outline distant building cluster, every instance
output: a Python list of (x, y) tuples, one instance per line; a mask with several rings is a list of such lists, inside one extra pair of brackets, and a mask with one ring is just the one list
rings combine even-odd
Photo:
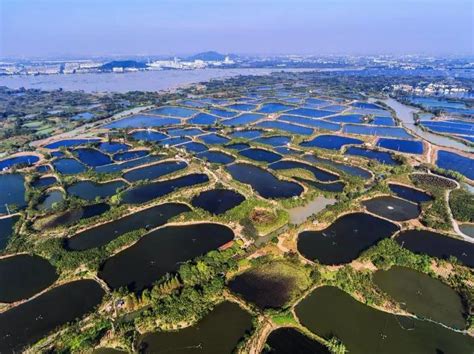
[(434, 96), (442, 95), (446, 96), (453, 95), (453, 96), (466, 93), (469, 91), (467, 88), (461, 87), (457, 85), (440, 83), (427, 83), (425, 84), (421, 84), (414, 86), (406, 84), (402, 84), (392, 85), (392, 91), (397, 92), (409, 93), (415, 95)]

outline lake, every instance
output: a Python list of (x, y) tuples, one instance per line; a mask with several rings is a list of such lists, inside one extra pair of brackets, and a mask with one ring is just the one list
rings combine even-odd
[(108, 259), (102, 265), (98, 275), (112, 288), (117, 289), (124, 286), (133, 291), (140, 291), (149, 287), (167, 273), (176, 271), (182, 263), (216, 249), (234, 239), (234, 234), (231, 229), (220, 224), (208, 223), (197, 223), (180, 226), (166, 226), (151, 232), (144, 236), (136, 243)]

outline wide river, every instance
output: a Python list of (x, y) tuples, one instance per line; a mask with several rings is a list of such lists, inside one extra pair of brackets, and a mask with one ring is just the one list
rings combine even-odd
[(401, 103), (393, 98), (389, 98), (382, 101), (390, 107), (395, 111), (398, 118), (402, 121), (403, 125), (409, 130), (433, 144), (440, 146), (455, 148), (462, 151), (469, 152), (474, 152), (474, 148), (468, 146), (462, 143), (444, 136), (439, 135), (428, 132), (423, 130), (418, 126), (414, 124), (413, 114), (419, 111), (418, 108), (409, 106)]
[(53, 90), (61, 88), (68, 91), (81, 90), (88, 92), (108, 92), (149, 91), (172, 90), (187, 85), (200, 82), (208, 81), (212, 79), (222, 79), (242, 75), (267, 75), (273, 72), (280, 71), (298, 72), (305, 71), (312, 71), (312, 69), (279, 69), (214, 69), (180, 70), (144, 71), (125, 73), (101, 73), (45, 75), (33, 76), (29, 75), (11, 76), (0, 76), (0, 86), (5, 86), (16, 89), (20, 87), (47, 90)]

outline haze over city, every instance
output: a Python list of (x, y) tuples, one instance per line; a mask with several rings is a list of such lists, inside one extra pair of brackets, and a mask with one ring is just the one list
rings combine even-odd
[(270, 55), (268, 54), (427, 54), (431, 55), (456, 54), (469, 55), (473, 53), (473, 2), (468, 0), (400, 0), (352, 0), (348, 1), (334, 0), (313, 1), (309, 0), (284, 1), (280, 0), (224, 0), (193, 1), (189, 0), (167, 1), (81, 0), (1, 0), (0, 5), (0, 57), (38, 58), (128, 55), (179, 55), (211, 50), (227, 53)]

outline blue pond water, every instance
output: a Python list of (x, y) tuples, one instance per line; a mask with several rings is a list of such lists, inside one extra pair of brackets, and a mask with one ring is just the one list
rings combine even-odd
[(22, 156), (14, 157), (0, 161), (0, 171), (6, 170), (16, 165), (25, 165), (30, 166), (35, 163), (39, 161), (39, 157), (32, 155), (26, 155)]
[(200, 113), (195, 116), (196, 117), (191, 118), (187, 121), (189, 124), (206, 125), (211, 125), (215, 123), (219, 118), (213, 115), (205, 113)]
[(460, 135), (474, 136), (474, 127), (469, 124), (464, 124), (456, 122), (436, 121), (422, 121), (422, 125), (436, 132)]
[(252, 148), (244, 150), (243, 150), (239, 152), (239, 154), (246, 157), (256, 161), (267, 162), (271, 163), (279, 160), (283, 157), (282, 156), (278, 154), (268, 150), (257, 148)]
[(327, 118), (326, 120), (333, 122), (342, 123), (363, 123), (363, 115), (357, 114), (349, 114), (345, 115), (338, 115), (331, 117)]
[(284, 112), (287, 114), (303, 116), (315, 118), (325, 117), (334, 114), (334, 112), (309, 108), (299, 108), (291, 110)]
[(109, 156), (103, 153), (98, 150), (90, 148), (79, 148), (74, 151), (80, 161), (88, 166), (93, 167), (104, 165), (112, 163), (112, 161)]
[(257, 107), (258, 106), (254, 104), (236, 103), (238, 104), (234, 104), (227, 106), (227, 108), (240, 111), (245, 111), (247, 112), (255, 110)]
[(314, 107), (320, 106), (327, 105), (329, 102), (325, 100), (314, 98), (309, 98), (305, 100), (306, 105), (311, 106), (316, 106)]
[(340, 150), (342, 146), (349, 144), (361, 144), (364, 142), (358, 139), (341, 136), (331, 135), (321, 135), (309, 141), (303, 142), (300, 145), (304, 147), (315, 147), (334, 150)]
[(94, 118), (94, 114), (90, 112), (84, 112), (75, 115), (70, 118), (73, 120), (89, 120), (93, 118)]
[(93, 138), (89, 139), (69, 139), (61, 140), (45, 145), (44, 147), (48, 149), (57, 149), (63, 147), (70, 147), (82, 145), (99, 141), (99, 139)]
[(382, 127), (378, 126), (358, 125), (347, 124), (343, 128), (343, 132), (353, 134), (367, 135), (371, 135), (385, 137), (392, 137), (408, 139), (413, 139), (413, 137), (409, 134), (403, 128), (399, 127)]
[(183, 169), (187, 167), (187, 163), (180, 161), (166, 161), (157, 164), (131, 170), (123, 175), (124, 179), (130, 182), (134, 182), (141, 181), (146, 179), (151, 180), (157, 179), (163, 176)]
[(43, 177), (35, 180), (31, 182), (31, 186), (35, 188), (39, 188), (40, 189), (51, 186), (57, 182), (57, 180), (55, 177), (49, 176), (51, 177)]
[(224, 144), (228, 142), (230, 140), (229, 139), (223, 136), (213, 133), (201, 136), (199, 138), (207, 144)]
[(161, 141), (159, 144), (162, 145), (167, 145), (172, 146), (186, 143), (191, 141), (191, 139), (187, 137), (173, 137)]
[(271, 136), (269, 137), (263, 137), (255, 139), (254, 141), (260, 143), (276, 147), (277, 146), (286, 146), (291, 140), (291, 138), (287, 136)]
[(263, 104), (259, 110), (256, 112), (265, 113), (274, 113), (283, 111), (288, 110), (293, 108), (295, 107), (290, 105), (274, 102), (276, 103), (271, 102), (273, 103), (267, 103)]
[(401, 152), (415, 154), (423, 154), (423, 144), (421, 141), (407, 140), (394, 139), (386, 138), (379, 138), (377, 144), (377, 146), (388, 149)]
[(188, 128), (184, 129), (182, 128), (178, 128), (176, 129), (170, 129), (167, 131), (168, 135), (173, 136), (194, 136), (199, 135), (204, 133), (201, 129), (193, 128)]
[(329, 122), (324, 120), (293, 116), (287, 115), (283, 115), (278, 118), (279, 121), (284, 121), (303, 125), (316, 128), (321, 129), (336, 131), (340, 130), (340, 125), (336, 123)]
[(338, 112), (340, 112), (346, 109), (347, 107), (343, 105), (330, 105), (329, 106), (325, 106), (321, 107), (326, 111), (329, 111), (337, 113)]
[(313, 134), (313, 129), (279, 121), (265, 121), (257, 124), (256, 126), (264, 128), (276, 129), (295, 134), (304, 135), (309, 135)]
[(122, 171), (128, 169), (160, 160), (161, 158), (160, 156), (152, 155), (148, 155), (148, 156), (132, 160), (126, 161), (122, 163), (116, 163), (95, 167), (94, 170), (98, 173), (113, 173)]
[(16, 174), (0, 174), (0, 214), (7, 214), (7, 205), (10, 206), (8, 210), (12, 209), (13, 205), (20, 209), (26, 206), (25, 195), (25, 190), (24, 179), (23, 175), (15, 173)]
[(20, 217), (18, 215), (6, 218), (1, 218), (0, 221), (0, 251), (4, 249), (6, 246), (11, 236), (13, 235), (14, 231), (14, 227), (16, 223), (19, 219)]
[(413, 202), (416, 203), (420, 203), (432, 200), (433, 198), (428, 194), (419, 190), (405, 186), (392, 183), (390, 183), (389, 186), (390, 190), (394, 193), (399, 197)]
[(330, 166), (339, 170), (349, 175), (359, 177), (363, 179), (370, 179), (373, 175), (368, 171), (359, 167), (333, 161), (332, 160), (314, 156), (312, 155), (304, 155), (303, 158), (307, 161), (316, 164), (325, 165)]
[(147, 112), (147, 113), (152, 114), (156, 114), (156, 115), (176, 117), (183, 118), (188, 118), (192, 116), (198, 112), (198, 111), (193, 109), (181, 107), (173, 106), (164, 106), (157, 109), (154, 109)]
[(167, 135), (163, 133), (150, 130), (138, 130), (140, 131), (136, 131), (129, 135), (134, 139), (136, 140), (149, 141), (154, 142), (163, 140), (169, 137)]
[(112, 158), (116, 161), (123, 161), (130, 160), (143, 157), (148, 155), (150, 151), (146, 150), (134, 150), (132, 151), (127, 151), (116, 153)]
[(209, 111), (212, 115), (214, 115), (223, 118), (232, 118), (238, 115), (240, 113), (238, 112), (222, 109), (214, 108)]
[(191, 174), (172, 179), (161, 181), (139, 186), (129, 190), (124, 193), (122, 199), (122, 203), (127, 204), (142, 204), (175, 191), (181, 188), (191, 186), (208, 182), (209, 180), (208, 176), (204, 174)]
[(275, 170), (298, 169), (303, 169), (312, 173), (315, 178), (320, 181), (325, 182), (330, 182), (338, 180), (340, 178), (335, 174), (331, 173), (314, 166), (304, 163), (296, 161), (288, 160), (276, 162), (268, 166), (268, 167)]
[(375, 104), (364, 102), (355, 102), (351, 104), (351, 106), (359, 108), (370, 109), (381, 109), (383, 108)]
[(251, 185), (253, 189), (265, 198), (288, 198), (300, 195), (303, 191), (303, 187), (296, 183), (280, 180), (271, 173), (254, 165), (243, 163), (235, 163), (226, 167), (226, 168), (233, 178), (243, 183)]
[(42, 211), (47, 210), (51, 210), (54, 206), (55, 204), (59, 203), (64, 200), (64, 195), (61, 191), (57, 190), (56, 190), (49, 192), (44, 195), (39, 199), (39, 204), (35, 207), (39, 210)]
[(53, 151), (52, 153), (51, 151), (51, 156), (54, 158), (58, 158), (66, 156), (64, 155), (66, 154), (61, 151)]
[(62, 174), (77, 174), (86, 171), (86, 166), (85, 166), (76, 160), (71, 158), (63, 158), (61, 159), (55, 160), (52, 164), (57, 171)]
[(383, 164), (390, 165), (396, 165), (400, 163), (394, 160), (391, 154), (387, 152), (383, 152), (356, 147), (350, 147), (346, 150), (345, 155), (359, 156), (375, 160)]
[(234, 132), (230, 135), (234, 138), (237, 138), (252, 139), (260, 137), (262, 134), (262, 132), (258, 130), (244, 130), (240, 131)]
[(368, 124), (378, 125), (391, 126), (395, 126), (395, 124), (394, 120), (390, 117), (377, 116), (375, 117), (374, 117), (373, 121), (369, 122)]
[(126, 182), (120, 181), (113, 181), (102, 183), (98, 183), (88, 180), (82, 180), (84, 181), (79, 181), (73, 184), (67, 188), (67, 193), (71, 195), (85, 200), (92, 201), (98, 198), (107, 198), (115, 194), (116, 194), (117, 189), (127, 186)]
[(185, 149), (189, 152), (197, 153), (202, 152), (208, 150), (207, 146), (203, 144), (196, 142), (192, 142), (182, 145), (181, 147)]
[(100, 143), (98, 147), (101, 151), (112, 154), (118, 152), (125, 151), (129, 149), (129, 145), (121, 143), (114, 142), (108, 143), (110, 142), (103, 142), (105, 143)]
[(172, 125), (176, 125), (181, 123), (181, 119), (173, 118), (156, 116), (137, 114), (108, 124), (103, 127), (109, 129), (114, 129), (137, 128), (144, 128), (165, 126)]
[(198, 157), (206, 160), (212, 163), (223, 164), (228, 164), (234, 161), (236, 159), (232, 156), (219, 151), (207, 151), (199, 154), (198, 153)]
[(251, 146), (249, 144), (243, 143), (235, 143), (227, 145), (225, 147), (230, 149), (237, 150), (242, 150), (247, 149)]
[(37, 170), (35, 171), (39, 173), (43, 173), (50, 172), (51, 171), (51, 167), (48, 165), (40, 165), (42, 166), (37, 166), (35, 170)]
[(436, 161), (436, 165), (441, 168), (446, 169), (452, 170), (460, 173), (469, 179), (474, 180), (474, 159), (465, 157), (454, 153), (442, 150), (438, 150), (438, 157)]
[(207, 103), (202, 101), (194, 100), (184, 100), (180, 102), (182, 105), (195, 108), (202, 108), (207, 106), (209, 104)]
[(227, 126), (231, 126), (242, 125), (252, 123), (264, 117), (264, 115), (255, 113), (245, 113), (233, 118), (232, 118), (222, 121), (222, 125)]
[(275, 147), (274, 149), (277, 153), (285, 155), (290, 154), (294, 154), (298, 155), (302, 153), (301, 151), (295, 150), (287, 147), (283, 147), (279, 146), (281, 147)]

